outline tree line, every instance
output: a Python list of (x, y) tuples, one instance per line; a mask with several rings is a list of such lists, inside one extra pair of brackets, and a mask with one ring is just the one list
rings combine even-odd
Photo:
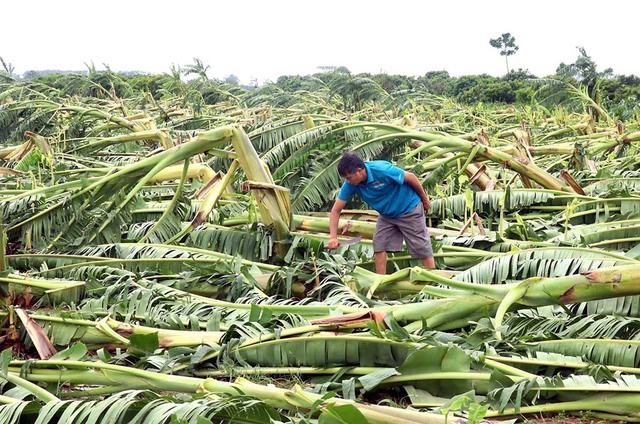
[[(498, 77), (485, 74), (454, 77), (445, 70), (427, 72), (421, 76), (360, 73), (356, 75), (343, 66), (318, 66), (318, 72), (310, 75), (286, 75), (262, 84), (241, 85), (233, 74), (223, 79), (210, 78), (207, 73), (211, 67), (194, 57), (194, 64), (182, 68), (174, 66), (167, 74), (148, 74), (140, 72), (113, 72), (108, 68), (104, 71), (97, 71), (93, 65), (78, 78), (79, 73), (29, 71), (21, 79), (11, 75), (11, 66), (2, 60), (4, 71), (0, 70), (0, 79), (42, 83), (65, 92), (69, 95), (97, 95), (101, 92), (120, 97), (125, 97), (144, 93), (157, 100), (167, 96), (182, 95), (197, 103), (214, 104), (232, 99), (236, 102), (242, 100), (253, 106), (263, 103), (286, 107), (293, 97), (300, 93), (320, 93), (346, 111), (358, 111), (367, 102), (399, 105), (419, 93), (445, 97), (462, 104), (490, 103), (524, 105), (552, 99), (558, 103), (565, 97), (567, 87), (583, 87), (590, 98), (615, 115), (617, 110), (627, 116), (637, 112), (640, 106), (640, 77), (633, 75), (615, 75), (610, 67), (601, 72), (584, 48), (578, 47), (579, 55), (575, 62), (558, 66), (554, 75), (538, 77), (525, 69), (509, 70), (506, 75)], [(518, 50), (514, 38), (508, 33), (490, 42), (507, 58)]]

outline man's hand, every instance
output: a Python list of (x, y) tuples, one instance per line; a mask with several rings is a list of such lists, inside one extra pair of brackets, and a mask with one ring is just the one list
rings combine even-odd
[(409, 184), (418, 195), (420, 198), (424, 208), (426, 214), (430, 207), (430, 202), (426, 193), (420, 182), (417, 177), (412, 173), (405, 170), (404, 179), (405, 183)]
[(329, 243), (324, 248), (331, 249), (335, 249), (339, 246), (338, 235), (338, 227), (340, 216), (342, 210), (346, 204), (346, 202), (336, 198), (330, 214), (330, 220)]
[(326, 249), (337, 249), (339, 246), (339, 240), (336, 238), (330, 238), (330, 239), (326, 246)]

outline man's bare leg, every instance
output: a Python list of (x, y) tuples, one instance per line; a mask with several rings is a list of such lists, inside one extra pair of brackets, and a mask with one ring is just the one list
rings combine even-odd
[(383, 275), (386, 274), (387, 260), (387, 253), (385, 252), (375, 252), (374, 254), (374, 258), (376, 273)]
[(435, 269), (435, 262), (434, 257), (430, 257), (432, 258), (428, 258), (422, 259), (422, 263), (425, 268), (431, 269)]

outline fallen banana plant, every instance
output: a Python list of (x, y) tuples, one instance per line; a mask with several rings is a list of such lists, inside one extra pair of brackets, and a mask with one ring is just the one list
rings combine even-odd
[[(85, 384), (100, 385), (104, 388), (91, 389), (81, 392), (83, 396), (90, 394), (103, 394), (128, 390), (160, 390), (178, 393), (191, 393), (202, 392), (217, 395), (245, 395), (262, 401), (271, 406), (295, 412), (307, 412), (311, 411), (324, 412), (339, 407), (353, 407), (370, 423), (388, 423), (390, 419), (408, 423), (444, 423), (446, 419), (444, 415), (409, 410), (385, 406), (360, 404), (335, 397), (327, 397), (303, 391), (302, 387), (296, 385), (290, 389), (280, 389), (252, 383), (241, 377), (232, 382), (224, 382), (210, 378), (204, 379), (162, 374), (116, 365), (67, 359), (51, 359), (47, 361), (11, 361), (5, 365), (6, 375), (22, 375), (25, 380), (33, 382), (52, 383), (63, 381), (72, 386)], [(81, 393), (65, 392), (65, 397), (70, 397)], [(462, 419), (455, 419), (460, 423), (467, 422)], [(60, 352), (62, 357), (69, 352)], [(52, 399), (51, 394), (47, 400)]]

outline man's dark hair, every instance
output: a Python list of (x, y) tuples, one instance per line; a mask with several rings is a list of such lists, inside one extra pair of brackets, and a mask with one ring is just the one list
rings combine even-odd
[(337, 168), (340, 175), (344, 177), (346, 175), (355, 173), (359, 169), (365, 169), (364, 161), (355, 153), (347, 152), (343, 154), (340, 160)]

